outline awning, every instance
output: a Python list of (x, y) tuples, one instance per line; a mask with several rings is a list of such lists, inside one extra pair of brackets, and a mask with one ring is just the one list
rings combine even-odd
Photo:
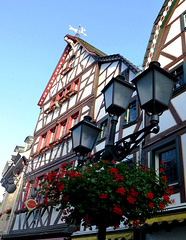
[(173, 221), (182, 222), (185, 220), (186, 220), (186, 213), (181, 213), (177, 214), (179, 213), (175, 214), (163, 216), (160, 216), (156, 217), (146, 220), (145, 224), (148, 224), (150, 226), (155, 223), (157, 223), (159, 225), (164, 222), (170, 223), (169, 224), (173, 222)]
[[(134, 238), (134, 233), (132, 232), (126, 232), (122, 233), (112, 234), (107, 234), (106, 236), (106, 240), (116, 240), (114, 239), (122, 240), (120, 239), (125, 240), (133, 240)], [(97, 236), (96, 235), (94, 236), (87, 236), (89, 235), (82, 237), (72, 237), (72, 240), (97, 240)]]

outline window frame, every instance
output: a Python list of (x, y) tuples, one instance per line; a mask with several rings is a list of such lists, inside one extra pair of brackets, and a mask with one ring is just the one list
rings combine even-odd
[(179, 161), (179, 148), (178, 139), (176, 138), (174, 138), (159, 145), (155, 147), (150, 150), (150, 167), (155, 169), (158, 175), (160, 174), (159, 171), (160, 166), (160, 162), (159, 155), (164, 152), (172, 149), (175, 148), (176, 152), (176, 159), (177, 175), (177, 179), (175, 182), (169, 183), (168, 182), (169, 186), (180, 186), (181, 184), (180, 164)]
[[(60, 138), (64, 136), (67, 132), (67, 119), (65, 120), (61, 122), (60, 122), (58, 130), (58, 134), (57, 132), (58, 135), (58, 138)], [(64, 127), (63, 132), (62, 130), (63, 126)], [(63, 133), (61, 136), (61, 130), (62, 132)]]
[(186, 29), (186, 11), (184, 11), (181, 16), (181, 23), (182, 31), (185, 31)]
[(184, 62), (175, 67), (170, 71), (168, 72), (175, 77), (177, 76), (172, 73), (174, 72), (179, 68), (182, 66), (183, 68), (183, 77), (184, 83), (178, 87), (173, 90), (173, 94), (177, 93), (178, 92), (184, 88), (186, 87), (186, 71)]
[[(136, 123), (138, 119), (138, 101), (136, 97), (135, 99), (131, 100), (127, 109), (123, 114), (122, 128), (125, 128)], [(125, 121), (125, 117), (126, 113), (130, 108), (129, 109), (130, 103), (131, 105), (134, 101), (136, 105), (136, 118), (134, 120), (130, 121), (129, 120), (126, 124)]]
[(101, 137), (102, 131), (102, 129), (98, 136), (97, 141), (98, 144), (99, 142), (105, 140), (107, 138), (108, 134), (109, 121), (109, 117), (107, 117), (105, 118), (99, 122), (98, 126), (101, 130), (102, 128), (101, 129), (101, 124), (102, 124), (107, 121), (107, 125), (106, 130), (104, 136)]

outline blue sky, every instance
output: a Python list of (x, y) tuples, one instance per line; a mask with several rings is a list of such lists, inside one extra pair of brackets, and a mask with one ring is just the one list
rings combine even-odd
[[(107, 54), (120, 54), (139, 67), (142, 65), (143, 59), (152, 28), (154, 22), (165, 0), (129, 0), (96, 0), (92, 1), (82, 0), (73, 0), (69, 1), (61, 0), (0, 0), (0, 81), (1, 85), (0, 104), (1, 111), (0, 118), (0, 173), (1, 175), (6, 162), (10, 160), (16, 145), (23, 146), (25, 138), (29, 135), (33, 135), (40, 109), (37, 104), (66, 46), (64, 39), (66, 34), (74, 35), (75, 33), (69, 29), (69, 24), (77, 29), (80, 23), (86, 30), (87, 37), (82, 36), (83, 39)], [(2, 188), (0, 188), (0, 201), (2, 198)]]

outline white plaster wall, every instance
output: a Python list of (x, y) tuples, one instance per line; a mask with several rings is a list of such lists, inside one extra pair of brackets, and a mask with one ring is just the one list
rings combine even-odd
[(91, 69), (83, 75), (81, 79), (81, 81), (82, 81), (87, 78), (88, 78), (91, 73), (92, 69)]
[(96, 145), (96, 152), (102, 150), (105, 146), (105, 141), (102, 142)]
[(97, 97), (99, 95), (105, 86), (105, 82), (103, 82), (97, 89)]
[(69, 108), (73, 107), (75, 105), (76, 101), (77, 95), (75, 95), (71, 97), (69, 103)]
[(101, 108), (101, 109), (97, 117), (97, 121), (98, 121), (103, 118), (106, 114), (105, 109), (105, 107)]
[(108, 76), (114, 72), (118, 64), (118, 62), (113, 62), (109, 68), (108, 68), (107, 72), (107, 76)]
[(180, 19), (179, 19), (175, 21), (172, 25), (167, 36), (167, 38), (165, 42), (166, 43), (172, 39), (177, 35), (179, 34), (181, 30)]
[(101, 96), (97, 98), (95, 102), (94, 113), (94, 119), (97, 119), (98, 112), (102, 103), (103, 99), (103, 95), (99, 95)]
[(121, 71), (121, 72), (127, 69), (127, 66), (123, 63), (122, 62)]
[(186, 1), (183, 1), (183, 3), (175, 9), (175, 10), (170, 20), (169, 19), (169, 23), (170, 23), (174, 20), (186, 10)]
[(166, 111), (160, 116), (159, 123), (160, 129), (159, 133), (160, 133), (175, 125), (176, 125), (176, 123), (172, 115), (168, 109), (167, 111)]
[(104, 72), (99, 76), (99, 80), (98, 85), (102, 83), (104, 80), (105, 82), (106, 76), (106, 71)]
[(136, 124), (132, 125), (128, 127), (124, 128), (122, 135), (122, 137), (124, 137), (128, 136), (128, 135), (133, 133), (136, 126)]
[(102, 64), (100, 70), (100, 74), (111, 64), (109, 63), (104, 63), (106, 64)]
[(134, 79), (136, 75), (130, 70), (129, 75), (129, 82), (130, 82)]
[(66, 111), (67, 107), (67, 102), (64, 102), (61, 107), (61, 111), (60, 114), (64, 113)]
[(184, 106), (183, 108), (183, 103), (185, 103), (186, 99), (186, 92), (183, 93), (171, 100), (173, 105), (175, 108), (177, 112), (183, 121), (184, 120), (186, 119), (186, 109)]
[(42, 121), (39, 121), (37, 126), (36, 131), (37, 131), (42, 128)]
[(90, 57), (88, 62), (87, 67), (89, 66), (95, 61), (94, 58)]
[(82, 100), (91, 94), (93, 84), (89, 84), (91, 85), (87, 86), (83, 92), (83, 93), (80, 100)]
[(172, 60), (164, 56), (160, 55), (158, 61), (159, 62), (160, 62), (162, 68), (172, 62)]
[(170, 54), (176, 57), (179, 57), (182, 53), (182, 44), (181, 37), (178, 38), (173, 42), (167, 46), (167, 47), (163, 49), (163, 52)]

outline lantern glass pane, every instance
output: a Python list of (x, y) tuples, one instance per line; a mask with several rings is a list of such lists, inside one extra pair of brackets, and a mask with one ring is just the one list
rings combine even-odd
[(173, 89), (174, 85), (174, 81), (161, 73), (157, 71), (156, 70), (154, 74), (155, 82), (155, 99), (159, 102), (163, 104), (168, 107), (172, 94)]
[(105, 98), (105, 107), (106, 111), (111, 105), (112, 107), (113, 99), (113, 84), (111, 84), (107, 89), (104, 94)]
[(153, 73), (152, 71), (148, 73), (137, 81), (136, 84), (138, 95), (139, 101), (142, 108), (143, 108), (143, 105), (147, 103), (153, 99), (153, 79), (152, 75)]
[(84, 124), (82, 128), (82, 137), (81, 144), (84, 148), (85, 147), (91, 151), (95, 143), (95, 142), (97, 139), (99, 132), (100, 131), (93, 126), (89, 126), (85, 124)]
[(73, 148), (74, 149), (80, 145), (81, 145), (80, 139), (81, 137), (81, 130), (82, 126), (81, 125), (77, 127), (78, 128), (73, 129), (72, 134)]
[(115, 82), (114, 89), (114, 104), (117, 106), (122, 108), (124, 113), (125, 109), (126, 110), (129, 104), (130, 99), (133, 92), (133, 89), (128, 87), (128, 86), (122, 84), (118, 82)]

